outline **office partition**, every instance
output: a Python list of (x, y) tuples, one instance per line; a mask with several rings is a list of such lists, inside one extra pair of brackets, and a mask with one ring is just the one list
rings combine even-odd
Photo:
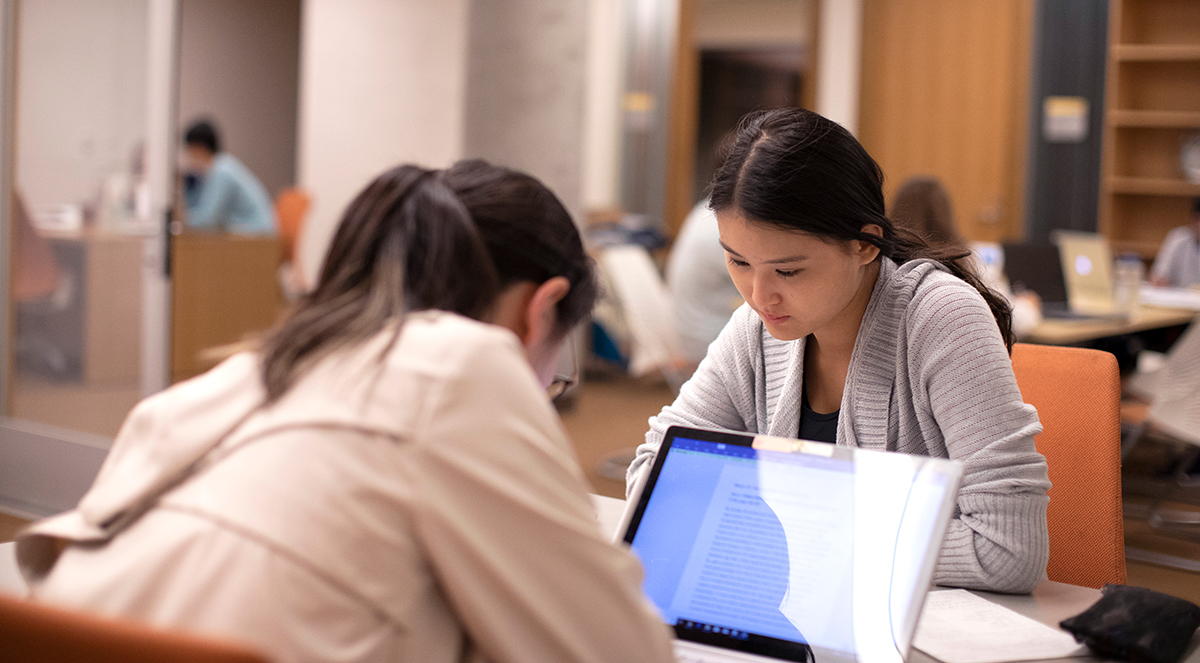
[(176, 94), (178, 31), (178, 0), (9, 0), (0, 7), (0, 232), (5, 239), (0, 262), (0, 448), (0, 510), (26, 517), (41, 516), (71, 506), (88, 486), (124, 416), (138, 400), (167, 386), (169, 267), (167, 240), (176, 179)]

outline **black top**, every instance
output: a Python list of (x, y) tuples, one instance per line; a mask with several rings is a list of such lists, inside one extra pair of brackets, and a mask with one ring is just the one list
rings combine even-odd
[(840, 409), (828, 414), (817, 413), (812, 410), (807, 399), (806, 393), (802, 393), (799, 433), (799, 439), (818, 441), (830, 443), (836, 443), (836, 435)]

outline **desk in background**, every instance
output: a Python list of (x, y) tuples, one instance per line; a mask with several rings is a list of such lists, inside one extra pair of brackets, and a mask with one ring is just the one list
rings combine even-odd
[(210, 369), (217, 362), (204, 356), (205, 350), (245, 340), (247, 336), (270, 328), (280, 315), (282, 303), (278, 275), (280, 260), (279, 239), (272, 236), (249, 236), (229, 234), (186, 232), (173, 238), (171, 322), (171, 378), (174, 383)]
[(100, 232), (94, 228), (80, 231), (42, 231), (53, 253), (62, 281), (57, 293), (39, 300), (18, 303), (16, 307), (17, 363), (22, 372), (63, 380), (92, 384), (137, 383), (141, 358), (142, 264), (144, 238), (140, 236)]
[(1019, 340), (1023, 342), (1048, 345), (1074, 345), (1122, 335), (1189, 324), (1197, 316), (1197, 311), (1143, 306), (1137, 316), (1127, 320), (1069, 319), (1046, 319), (1029, 333)]

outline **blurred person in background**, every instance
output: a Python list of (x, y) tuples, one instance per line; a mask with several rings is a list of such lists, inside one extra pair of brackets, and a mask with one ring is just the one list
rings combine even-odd
[(935, 178), (922, 176), (909, 178), (894, 195), (889, 216), (897, 226), (906, 227), (921, 236), (931, 244), (945, 244), (966, 249), (966, 243), (956, 229), (952, 206), (948, 193), (940, 181)]
[[(721, 246), (716, 214), (709, 208), (710, 202), (707, 194), (687, 215), (673, 243), (666, 270), (666, 280), (672, 299), (673, 310), (685, 363), (681, 378), (688, 378), (708, 352), (709, 345), (715, 340), (736, 310), (744, 303), (728, 271), (725, 252)], [(710, 157), (712, 171), (718, 169), (737, 132), (731, 128), (722, 136)]]
[(1200, 196), (1193, 200), (1191, 211), (1191, 221), (1188, 225), (1175, 228), (1168, 233), (1160, 247), (1151, 270), (1149, 280), (1151, 284), (1159, 286), (1185, 288), (1200, 285)]
[[(906, 180), (894, 196), (888, 216), (898, 227), (906, 228), (920, 236), (932, 245), (946, 245), (959, 250), (965, 255), (970, 255), (979, 242), (969, 244), (958, 232), (949, 193), (938, 178), (926, 176), (917, 176)], [(987, 287), (1003, 295), (1012, 307), (1012, 330), (1019, 339), (1042, 323), (1041, 301), (1035, 292), (1029, 291), (1014, 294), (1002, 275), (987, 269), (976, 269)], [(992, 245), (998, 250), (998, 245)]]
[(674, 314), (685, 359), (689, 365), (686, 371), (689, 376), (706, 354), (709, 346), (718, 336), (734, 312), (743, 302), (727, 270), (725, 252), (720, 243), (716, 215), (709, 207), (709, 200), (705, 198), (693, 208), (686, 218), (672, 247), (667, 265), (666, 280), (671, 294)]
[(187, 226), (194, 229), (219, 230), (242, 234), (274, 234), (276, 230), (275, 214), (270, 195), (255, 175), (237, 158), (221, 150), (220, 137), (214, 125), (205, 119), (192, 124), (184, 133), (185, 153), (185, 198), (187, 206)]

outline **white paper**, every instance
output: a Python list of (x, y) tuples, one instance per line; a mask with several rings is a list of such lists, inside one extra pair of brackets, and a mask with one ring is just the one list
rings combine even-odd
[(1068, 633), (1045, 625), (963, 590), (936, 591), (928, 593), (912, 646), (945, 663), (994, 663), (1086, 656), (1090, 653)]
[(18, 569), (15, 554), (15, 542), (0, 543), (0, 593), (23, 596), (27, 594), (28, 590)]
[(1157, 287), (1142, 283), (1139, 293), (1141, 302), (1146, 305), (1169, 308), (1174, 308), (1200, 311), (1200, 291), (1189, 289)]

